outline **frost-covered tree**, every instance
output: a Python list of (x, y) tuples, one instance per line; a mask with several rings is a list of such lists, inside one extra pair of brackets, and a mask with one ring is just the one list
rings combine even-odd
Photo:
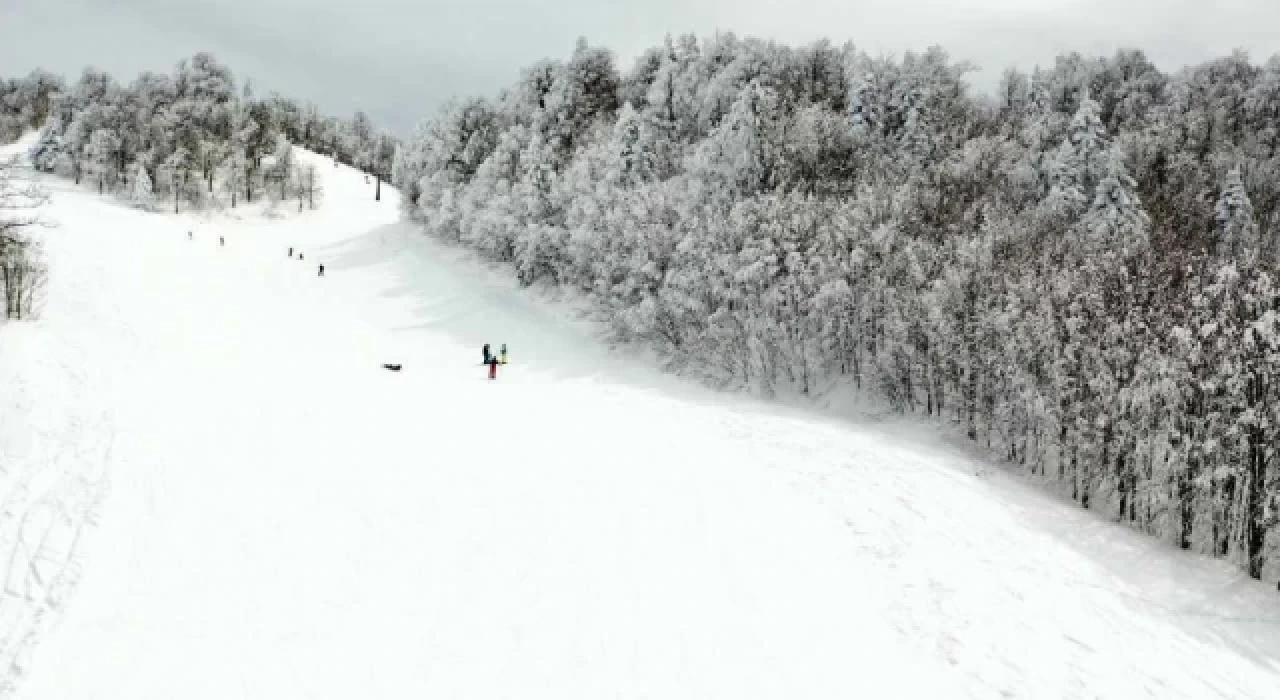
[(117, 171), (115, 164), (116, 155), (119, 151), (121, 138), (113, 129), (97, 129), (93, 133), (89, 141), (83, 149), (87, 157), (87, 173), (96, 183), (99, 193), (104, 192), (106, 188), (115, 184), (115, 175)]
[(201, 190), (198, 185), (199, 179), (195, 176), (196, 168), (190, 153), (184, 148), (179, 148), (172, 153), (159, 168), (164, 175), (167, 188), (173, 201), (174, 213), (178, 213), (180, 209), (180, 203), (184, 201), (191, 202), (198, 198)]
[(323, 196), (323, 185), (317, 169), (313, 164), (305, 164), (298, 169), (296, 181), (296, 190), (299, 201), (299, 210), (301, 210), (304, 201), (309, 209), (314, 209)]
[(1086, 96), (1080, 101), (1080, 105), (1069, 125), (1063, 141), (1048, 163), (1050, 188), (1047, 204), (1052, 211), (1064, 221), (1073, 221), (1079, 218), (1094, 200), (1095, 189), (1108, 175), (1115, 161), (1112, 143), (1100, 118), (1098, 104)]
[(144, 165), (140, 163), (134, 163), (129, 194), (129, 200), (132, 206), (148, 211), (154, 210), (156, 206), (156, 200), (151, 179)]
[(1149, 218), (1142, 208), (1136, 190), (1136, 183), (1126, 170), (1119, 153), (1112, 152), (1108, 159), (1105, 174), (1095, 187), (1092, 204), (1082, 219), (1082, 237), (1095, 251), (1108, 250), (1127, 256), (1141, 253), (1148, 245)]
[(1216, 206), (1217, 234), (1216, 254), (1225, 259), (1241, 261), (1250, 259), (1257, 254), (1259, 244), (1257, 227), (1254, 218), (1254, 211), (1243, 181), (1239, 167), (1229, 170), (1224, 183)]
[(267, 180), (274, 185), (269, 188), (272, 197), (277, 201), (284, 201), (295, 184), (297, 173), (297, 164), (293, 147), (282, 135), (278, 137), (274, 153), (272, 155), (272, 162), (266, 173)]
[(35, 169), (46, 172), (53, 172), (63, 154), (63, 148), (60, 136), (61, 128), (57, 126), (51, 125), (41, 131), (40, 136), (29, 152), (29, 156)]
[(772, 90), (753, 82), (743, 89), (728, 113), (689, 161), (689, 167), (705, 180), (715, 183), (736, 195), (749, 196), (773, 189), (780, 175), (782, 117), (776, 93)]

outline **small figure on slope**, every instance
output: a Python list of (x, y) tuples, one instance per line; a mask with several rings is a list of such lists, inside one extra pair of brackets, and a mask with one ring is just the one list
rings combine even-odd
[(483, 345), (482, 352), (482, 364), (489, 365), (491, 356), (490, 345), (487, 343)]
[(220, 246), (223, 246), (225, 243), (225, 238), (222, 236), (220, 236), (219, 239)]
[(491, 356), (488, 361), (489, 371), (488, 375), (490, 380), (496, 379), (497, 373), (497, 369), (499, 362), (497, 356)]
[(288, 250), (288, 254), (291, 259), (293, 255), (293, 247), (290, 247)]
[(507, 346), (504, 342), (500, 349), (500, 362), (504, 365), (508, 363), (508, 355)]
[(299, 256), (298, 258), (300, 261), (304, 259), (304, 257), (303, 253), (299, 252)]
[(188, 231), (188, 236), (189, 240), (192, 240), (193, 236), (193, 235), (192, 231)]
[(325, 265), (321, 264), (318, 267), (318, 276), (324, 276), (324, 266)]

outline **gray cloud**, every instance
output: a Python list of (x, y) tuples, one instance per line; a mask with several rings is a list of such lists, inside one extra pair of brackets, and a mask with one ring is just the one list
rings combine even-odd
[(377, 121), (401, 133), (455, 95), (492, 93), (513, 81), (521, 67), (541, 57), (566, 57), (578, 35), (613, 49), (625, 67), (643, 48), (659, 43), (664, 35), (693, 32), (703, 37), (724, 29), (798, 44), (826, 36), (839, 43), (847, 40), (872, 53), (896, 54), (937, 44), (981, 67), (972, 79), (978, 88), (989, 88), (1006, 65), (1048, 65), (1058, 53), (1075, 49), (1087, 54), (1108, 54), (1121, 47), (1139, 47), (1167, 71), (1242, 47), (1260, 61), (1280, 51), (1280, 5), (1271, 0), (1219, 0), (1211, 7), (1200, 0), (725, 0), (490, 0), (483, 2), (428, 0), (217, 0), (0, 0), (0, 74), (14, 76), (39, 66), (74, 77), (88, 63), (128, 80), (140, 70), (167, 70), (180, 58), (204, 49), (217, 55), (259, 88), (317, 102), (327, 112), (345, 114), (364, 108)]

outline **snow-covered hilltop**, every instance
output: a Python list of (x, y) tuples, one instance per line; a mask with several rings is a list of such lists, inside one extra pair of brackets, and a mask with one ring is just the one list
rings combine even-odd
[[(1280, 687), (1280, 534), (1280, 289), (1274, 284), (1280, 252), (1280, 60), (1257, 66), (1240, 53), (1166, 76), (1136, 50), (1092, 60), (1074, 54), (1030, 75), (1009, 71), (994, 102), (969, 93), (962, 66), (939, 50), (884, 60), (823, 41), (799, 48), (726, 35), (671, 39), (621, 70), (610, 52), (581, 42), (566, 62), (539, 61), (497, 98), (456, 101), (399, 145), (362, 115), (339, 121), (283, 97), (255, 98), (207, 53), (124, 85), (93, 69), (69, 86), (44, 72), (0, 84), (0, 143), (42, 126), (2, 152), (21, 159), (0, 171), (0, 294), (10, 319), (0, 332), (0, 697), (284, 697), (811, 698), (886, 697), (1273, 698)], [(605, 322), (619, 344), (565, 310), (575, 302)], [(712, 391), (703, 384), (759, 390), (783, 403)], [(479, 348), (492, 345), (512, 362), (484, 368)]]
[[(849, 424), (698, 389), (624, 360), (494, 271), (398, 222), (398, 192), (377, 203), (363, 173), (331, 165), (321, 168), (326, 206), (282, 221), (147, 213), (52, 176), (45, 242), (53, 275), (42, 319), (0, 327), (4, 480), (3, 680), (23, 698), (529, 697), (564, 698), (1133, 697), (1272, 697), (1280, 683), (1280, 635), (1267, 615), (1275, 595), (1226, 564), (1190, 556), (1056, 500), (908, 423)], [(478, 353), (483, 342), (510, 345), (512, 362), (487, 381)], [(30, 645), (13, 646), (19, 624)], [(67, 527), (84, 534), (68, 549)]]
[(994, 98), (974, 94), (964, 80), (969, 67), (936, 48), (890, 60), (822, 40), (799, 48), (725, 33), (704, 41), (684, 35), (645, 51), (630, 68), (619, 67), (611, 51), (582, 42), (566, 61), (538, 61), (497, 97), (456, 100), (400, 143), (359, 114), (342, 121), (278, 95), (255, 99), (208, 53), (183, 61), (169, 74), (144, 73), (126, 86), (91, 68), (70, 86), (44, 72), (0, 84), (0, 138), (48, 123), (33, 155), (38, 167), (115, 194), (143, 209), (219, 211), (310, 209), (325, 197), (319, 171), (295, 159), (290, 144), (300, 144), (371, 173), (376, 188), (393, 176), (410, 219), (435, 236), (463, 243), (506, 265), (518, 280), (580, 292), (619, 338), (653, 349), (673, 366), (714, 383), (831, 404), (833, 395), (870, 394), (896, 409), (951, 425), (1064, 496), (1180, 548), (1227, 559), (1262, 581), (1280, 580), (1280, 289), (1274, 282), (1280, 253), (1280, 162), (1274, 116), (1280, 108), (1280, 59), (1258, 64), (1240, 52), (1166, 75), (1137, 49), (1097, 58), (1065, 54), (1050, 68), (1006, 73)]

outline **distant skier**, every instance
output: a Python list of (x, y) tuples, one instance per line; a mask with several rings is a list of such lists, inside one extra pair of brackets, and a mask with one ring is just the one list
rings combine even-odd
[(491, 354), (490, 347), (491, 346), (487, 343), (483, 345), (482, 352), (483, 359), (482, 364), (490, 365)]
[(497, 356), (493, 356), (489, 358), (488, 364), (489, 368), (489, 373), (488, 375), (490, 380), (496, 379), (497, 373), (497, 368), (499, 363)]
[(292, 258), (294, 250), (291, 246), (288, 250), (288, 254), (290, 258)]
[(502, 343), (500, 350), (500, 362), (504, 365), (508, 363), (508, 353), (506, 343)]
[(220, 246), (222, 246), (225, 244), (225, 240), (223, 236), (220, 236), (219, 239)]
[(193, 238), (193, 233), (190, 231), (188, 231), (188, 236), (189, 240), (192, 240)]
[(300, 251), (299, 254), (298, 258), (300, 261), (304, 259), (304, 256)]
[(318, 268), (318, 276), (324, 276), (324, 265), (320, 264)]

